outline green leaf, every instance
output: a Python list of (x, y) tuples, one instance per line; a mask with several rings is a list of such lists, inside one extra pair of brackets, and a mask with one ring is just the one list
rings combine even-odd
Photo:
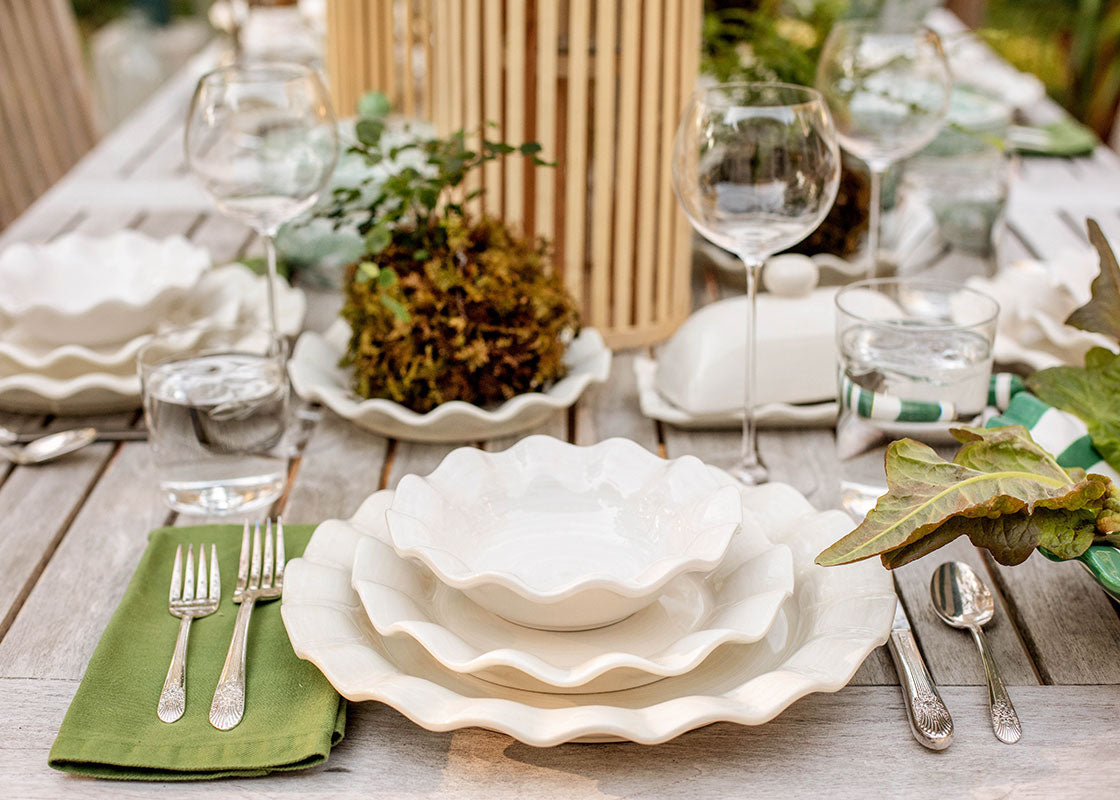
[(429, 259), (430, 255), (428, 250), (424, 249), (417, 249), (413, 254), (413, 259), (416, 261), (425, 261)]
[(406, 324), (411, 321), (411, 316), (406, 308), (396, 299), (385, 294), (379, 294), (381, 304), (391, 312), (398, 321)]
[(1075, 415), (1085, 423), (1094, 446), (1111, 466), (1120, 470), (1120, 363), (1120, 355), (1105, 348), (1093, 348), (1086, 354), (1086, 367), (1061, 366), (1042, 370), (1029, 377), (1026, 385), (1045, 403)]
[(518, 148), (521, 154), (526, 155), (534, 155), (542, 151), (542, 146), (536, 142), (525, 142)]
[(378, 279), (380, 271), (377, 265), (370, 261), (364, 261), (359, 263), (356, 273), (355, 278), (359, 283), (367, 284), (372, 280)]
[(381, 118), (387, 116), (391, 111), (391, 103), (388, 97), (385, 93), (378, 91), (366, 92), (358, 101), (357, 106), (357, 113), (359, 117), (368, 118)]
[(396, 271), (391, 267), (385, 267), (379, 271), (377, 276), (378, 284), (381, 288), (390, 288), (397, 282), (398, 278)]
[(364, 145), (371, 148), (375, 148), (379, 146), (380, 140), (385, 128), (384, 123), (379, 120), (370, 118), (363, 118), (358, 121), (355, 127), (355, 133), (359, 141)]
[(1090, 219), (1087, 222), (1090, 242), (1096, 249), (1100, 257), (1100, 272), (1091, 285), (1092, 297), (1088, 303), (1072, 312), (1066, 320), (1066, 324), (1085, 330), (1104, 334), (1120, 342), (1120, 267), (1115, 256), (1096, 220)]
[(392, 234), (388, 227), (383, 224), (377, 224), (366, 235), (365, 242), (368, 252), (375, 255), (384, 251), (392, 243)]
[[(886, 458), (887, 492), (857, 528), (821, 553), (815, 561), (827, 567), (885, 554), (884, 565), (897, 565), (927, 553), (966, 533), (1003, 563), (1017, 563), (1047, 535), (1054, 540), (1056, 527), (1035, 523), (1019, 525), (1012, 518), (998, 524), (993, 521), (1014, 515), (1030, 516), (1038, 509), (1070, 511), (1089, 509), (1094, 520), (1111, 483), (1104, 476), (1090, 475), (1076, 482), (1032, 440), (1022, 425), (991, 429), (967, 428), (955, 432), (965, 443), (954, 462), (943, 461), (932, 448), (908, 438), (890, 444)], [(936, 533), (930, 541), (921, 541)]]

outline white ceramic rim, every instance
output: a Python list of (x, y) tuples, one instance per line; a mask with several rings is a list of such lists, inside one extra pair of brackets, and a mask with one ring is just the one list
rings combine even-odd
[[(709, 508), (725, 503), (737, 512), (730, 516), (706, 521), (705, 527), (694, 529), (681, 552), (657, 558), (648, 564), (636, 576), (622, 577), (605, 572), (586, 574), (551, 589), (537, 589), (518, 574), (499, 570), (475, 570), (458, 555), (431, 542), (403, 541), (399, 531), (394, 531), (393, 515), (408, 516), (393, 505), (386, 514), (391, 542), (400, 557), (418, 559), (445, 584), (460, 591), (491, 585), (500, 586), (529, 601), (540, 603), (554, 603), (591, 590), (602, 589), (627, 598), (649, 597), (675, 577), (690, 572), (709, 571), (721, 562), (742, 521), (741, 506), (727, 499), (737, 491), (712, 479), (712, 492), (702, 502)], [(435, 493), (439, 491), (430, 480), (442, 472), (456, 470), (456, 462), (465, 457), (487, 461), (497, 468), (519, 469), (518, 459), (527, 451), (542, 464), (554, 463), (549, 454), (560, 451), (581, 456), (590, 463), (605, 461), (604, 452), (608, 451), (653, 468), (661, 475), (686, 471), (689, 480), (711, 480), (710, 469), (696, 457), (688, 455), (669, 460), (663, 459), (629, 439), (615, 437), (587, 446), (574, 445), (546, 435), (524, 437), (505, 451), (491, 452), (469, 447), (453, 449), (428, 476), (405, 476), (398, 485), (396, 496), (412, 481), (424, 481)], [(412, 517), (417, 527), (432, 528), (422, 520)]]

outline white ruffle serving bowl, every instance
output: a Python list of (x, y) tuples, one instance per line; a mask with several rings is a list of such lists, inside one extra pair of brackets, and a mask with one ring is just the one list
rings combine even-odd
[(322, 403), (339, 415), (362, 427), (384, 436), (413, 441), (436, 442), (467, 442), (512, 435), (540, 425), (557, 410), (571, 407), (590, 385), (605, 382), (610, 375), (611, 353), (599, 332), (591, 328), (583, 328), (567, 348), (564, 359), (569, 369), (568, 375), (544, 391), (520, 394), (493, 408), (485, 408), (462, 401), (447, 402), (426, 413), (420, 413), (387, 399), (361, 399), (352, 391), (350, 370), (337, 366), (346, 350), (351, 331), (346, 321), (338, 320), (323, 334), (304, 332), (296, 343), (289, 365), (289, 373), (294, 391), (306, 401)]
[(179, 236), (156, 239), (135, 231), (123, 230), (105, 237), (72, 232), (45, 244), (15, 243), (0, 253), (0, 280), (5, 288), (0, 294), (0, 312), (9, 322), (11, 328), (33, 339), (50, 344), (96, 346), (119, 343), (153, 329), (174, 303), (184, 297), (211, 265), (209, 252)]
[[(744, 516), (755, 518), (769, 541), (787, 545), (793, 553), (796, 586), (764, 638), (752, 644), (721, 646), (692, 671), (640, 687), (607, 693), (576, 695), (521, 691), (445, 669), (410, 637), (382, 637), (373, 628), (351, 583), (357, 545), (372, 534), (361, 521), (383, 500), (370, 498), (350, 522), (332, 521), (319, 525), (302, 557), (291, 560), (286, 572), (282, 616), (296, 654), (315, 663), (339, 692), (352, 701), (383, 701), (428, 730), (445, 731), (474, 726), (502, 732), (533, 746), (550, 746), (569, 741), (629, 740), (647, 744), (664, 742), (694, 728), (723, 720), (746, 725), (764, 724), (807, 693), (842, 689), (869, 653), (887, 639), (896, 601), (889, 574), (874, 560), (825, 569), (812, 563), (816, 554), (851, 529), (850, 519), (840, 511), (817, 512), (798, 492), (786, 485), (773, 483), (741, 490)], [(721, 569), (736, 563), (736, 536)]]
[(545, 436), (529, 436), (503, 452), (491, 453), (468, 447), (455, 450), (427, 477), (408, 475), (401, 479), (386, 517), (393, 547), (403, 557), (420, 561), (444, 583), (495, 614), (522, 625), (549, 630), (583, 630), (611, 624), (650, 604), (669, 581), (686, 573), (712, 570), (722, 559), (743, 518), (737, 490), (721, 483), (703, 463), (690, 455), (667, 462), (627, 439), (612, 439), (584, 448)]
[(421, 566), (397, 556), (391, 545), (383, 514), (393, 500), (392, 490), (375, 494), (352, 521), (367, 534), (358, 542), (351, 582), (376, 630), (382, 636), (410, 638), (419, 644), (445, 668), (516, 689), (560, 693), (587, 693), (619, 691), (690, 671), (722, 644), (755, 642), (764, 637), (794, 586), (792, 555), (787, 546), (769, 542), (755, 519), (744, 518), (742, 531), (734, 538), (734, 565), (712, 576), (684, 575), (670, 581), (651, 604), (616, 624), (585, 631), (543, 631), (514, 624), (486, 611), (459, 592), (446, 586)]

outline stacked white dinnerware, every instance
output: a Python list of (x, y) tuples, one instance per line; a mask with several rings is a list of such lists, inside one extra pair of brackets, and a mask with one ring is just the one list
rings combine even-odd
[[(135, 361), (137, 352), (153, 334), (181, 326), (265, 324), (265, 281), (240, 263), (213, 268), (208, 251), (179, 236), (155, 238), (129, 229), (105, 236), (70, 233), (44, 244), (16, 243), (0, 252), (0, 410), (30, 413), (101, 413), (138, 408), (140, 393)], [(286, 332), (295, 333), (301, 324), (305, 305), (302, 293), (283, 286), (281, 296)]]
[(316, 663), (342, 694), (353, 700), (375, 699), (390, 704), (426, 728), (444, 730), (473, 725), (500, 730), (532, 745), (612, 738), (656, 743), (712, 721), (765, 722), (802, 694), (843, 687), (870, 649), (885, 640), (895, 600), (888, 576), (877, 564), (825, 569), (811, 563), (816, 554), (850, 526), (841, 512), (816, 512), (795, 490), (779, 484), (747, 489), (693, 457), (665, 460), (622, 438), (582, 448), (546, 436), (529, 436), (502, 453), (463, 448), (453, 451), (429, 476), (406, 475), (395, 490), (372, 494), (350, 521), (331, 520), (318, 527), (304, 555), (289, 564), (283, 607), (284, 621), (297, 654)]

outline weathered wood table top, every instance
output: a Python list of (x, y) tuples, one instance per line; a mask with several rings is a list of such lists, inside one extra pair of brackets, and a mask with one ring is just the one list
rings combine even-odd
[[(323, 767), (279, 776), (201, 784), (126, 784), (68, 777), (47, 768), (47, 753), (95, 645), (155, 526), (196, 522), (167, 512), (156, 495), (148, 443), (95, 444), (69, 458), (41, 467), (0, 466), (0, 784), (9, 797), (126, 797), (171, 794), (214, 798), (286, 795), (313, 797), (647, 797), (798, 796), (828, 792), (831, 797), (1115, 797), (1120, 781), (1120, 618), (1115, 607), (1076, 564), (1050, 564), (1037, 555), (1014, 570), (998, 566), (964, 541), (897, 572), (897, 586), (928, 664), (956, 721), (956, 742), (945, 752), (929, 752), (911, 738), (893, 668), (884, 648), (872, 653), (849, 686), (836, 694), (805, 697), (764, 727), (716, 724), (655, 747), (624, 744), (531, 748), (502, 735), (475, 729), (431, 734), (380, 703), (353, 705), (346, 738)], [(187, 175), (181, 154), (181, 125), (197, 65), (181, 74), (0, 236), (0, 247), (15, 241), (48, 239), (66, 231), (105, 233), (127, 226), (156, 235), (181, 233), (211, 249), (216, 263), (242, 256), (257, 246), (250, 232), (218, 214)], [(311, 422), (279, 508), (290, 523), (349, 516), (369, 493), (395, 484), (403, 474), (429, 471), (451, 447), (390, 440), (365, 432), (325, 410)], [(1052, 257), (1069, 247), (1084, 246), (1083, 217), (1091, 214), (1120, 243), (1120, 158), (1100, 147), (1092, 157), (1078, 159), (1025, 159), (1020, 166), (1000, 258)], [(684, 432), (656, 424), (639, 414), (630, 352), (619, 352), (610, 381), (537, 430), (581, 444), (621, 435), (670, 457), (689, 453), (717, 463), (730, 461), (739, 444), (736, 432)], [(936, 619), (926, 593), (933, 566), (951, 556), (971, 563), (996, 591), (997, 612), (988, 632), (1025, 729), (1021, 743), (1009, 747), (996, 741), (989, 728), (982, 666), (967, 633), (948, 628)], [(839, 472), (831, 429), (762, 431), (760, 449), (776, 480), (788, 481), (821, 508), (838, 505)], [(74, 426), (76, 419), (0, 415), (0, 423), (25, 430)], [(703, 271), (696, 282), (701, 301), (740, 290)], [(323, 330), (333, 317), (331, 297), (314, 297), (307, 327)], [(142, 425), (137, 413), (92, 420), (107, 428)], [(488, 450), (507, 447), (507, 439), (483, 443)]]

